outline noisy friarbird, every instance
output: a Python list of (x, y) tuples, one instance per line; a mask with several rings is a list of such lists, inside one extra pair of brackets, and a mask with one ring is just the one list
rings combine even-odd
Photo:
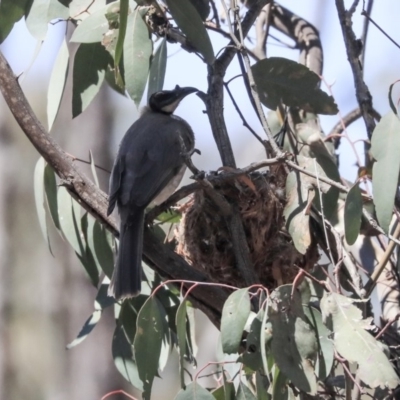
[(109, 294), (117, 299), (127, 298), (136, 296), (141, 292), (142, 256), (144, 219), (145, 209), (150, 203), (159, 204), (170, 196), (179, 184), (186, 168), (184, 161), (185, 154), (194, 151), (194, 134), (189, 124), (182, 118), (172, 115), (182, 99), (187, 95), (199, 91), (194, 88), (176, 86), (174, 90), (157, 92), (151, 95), (148, 106), (144, 108), (139, 119), (129, 128), (122, 140), (119, 149), (112, 171), (110, 179), (108, 216), (117, 205), (120, 217), (120, 228), (119, 245), (116, 263), (109, 289)]

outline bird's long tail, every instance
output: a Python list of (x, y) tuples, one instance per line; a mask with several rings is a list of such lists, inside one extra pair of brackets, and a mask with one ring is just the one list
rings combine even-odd
[(141, 292), (142, 260), (143, 234), (144, 220), (144, 210), (139, 209), (134, 214), (130, 214), (128, 219), (121, 214), (120, 234), (118, 254), (114, 271), (109, 288), (108, 293), (118, 299), (133, 297), (137, 296)]

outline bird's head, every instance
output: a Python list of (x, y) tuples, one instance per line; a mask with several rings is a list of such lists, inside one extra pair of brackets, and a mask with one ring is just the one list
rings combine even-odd
[(166, 114), (172, 114), (178, 106), (181, 100), (185, 97), (190, 94), (198, 91), (198, 89), (191, 87), (179, 87), (177, 84), (174, 90), (167, 90), (161, 91), (154, 93), (150, 96), (149, 102), (149, 106), (152, 111), (165, 113)]

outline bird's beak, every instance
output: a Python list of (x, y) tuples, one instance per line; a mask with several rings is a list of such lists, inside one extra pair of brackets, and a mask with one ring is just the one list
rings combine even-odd
[(182, 99), (188, 95), (199, 91), (197, 88), (191, 87), (182, 87), (182, 88), (177, 85), (173, 91), (174, 92), (175, 92), (177, 98)]

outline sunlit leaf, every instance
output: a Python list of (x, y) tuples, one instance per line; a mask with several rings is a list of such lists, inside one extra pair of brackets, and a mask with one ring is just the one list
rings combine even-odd
[(392, 112), (388, 112), (380, 121), (377, 125), (373, 133), (371, 143), (371, 153), (376, 161), (373, 166), (373, 173), (372, 180), (373, 186), (374, 202), (376, 209), (377, 218), (383, 230), (388, 233), (389, 226), (392, 216), (395, 196), (398, 185), (400, 166), (400, 119)]
[(250, 313), (250, 299), (248, 289), (244, 288), (235, 291), (229, 296), (224, 305), (222, 313), (221, 324), (221, 340), (224, 353), (230, 354), (237, 353), (242, 337), (244, 328)]
[(48, 129), (50, 131), (53, 125), (55, 119), (59, 110), (63, 95), (67, 78), (68, 73), (69, 57), (69, 53), (67, 45), (64, 39), (63, 40), (58, 53), (50, 78), (47, 97), (47, 107)]
[(181, 387), (184, 388), (185, 386), (184, 378), (185, 358), (187, 342), (186, 339), (186, 300), (183, 300), (178, 308), (176, 315), (176, 325), (179, 353), (180, 371)]
[(237, 400), (256, 400), (256, 397), (248, 387), (241, 381), (240, 380), (236, 397)]
[(104, 34), (109, 30), (109, 26), (108, 21), (105, 14), (111, 8), (119, 8), (119, 1), (117, 1), (102, 7), (101, 9), (91, 14), (80, 23), (73, 33), (70, 40), (71, 42), (86, 43), (91, 43), (100, 42), (102, 39)]
[(180, 390), (175, 398), (175, 400), (215, 400), (215, 398), (211, 393), (201, 386), (196, 382), (192, 382), (183, 389)]
[(84, 253), (84, 244), (82, 241), (80, 225), (80, 214), (76, 215), (73, 206), (73, 202), (75, 202), (71, 197), (66, 188), (63, 186), (59, 188), (57, 202), (58, 200), (58, 212), (60, 224), (61, 229), (64, 236), (71, 245), (74, 250), (78, 255), (82, 256)]
[(287, 106), (298, 107), (312, 113), (319, 114), (336, 114), (338, 110), (333, 98), (321, 90), (318, 86), (320, 82), (319, 76), (303, 65), (285, 58), (277, 57), (271, 57), (257, 62), (251, 67), (260, 98), (264, 105), (269, 108), (275, 110), (282, 101)]
[(69, 16), (69, 9), (65, 6), (58, 0), (35, 0), (33, 3), (28, 16), (26, 20), (26, 24), (28, 29), (33, 36), (37, 39), (42, 41), (45, 37), (47, 32), (49, 22), (56, 19), (63, 20), (67, 20)]
[(58, 190), (57, 186), (56, 175), (53, 169), (47, 164), (44, 171), (44, 185), (47, 202), (52, 219), (55, 226), (60, 231), (60, 224), (58, 212), (57, 190)]
[(130, 96), (138, 108), (138, 106), (142, 98), (149, 72), (150, 62), (150, 58), (152, 54), (152, 43), (147, 26), (143, 20), (139, 9), (136, 9), (133, 13), (128, 16), (127, 28), (125, 38), (123, 50), (124, 52), (124, 62), (125, 86)]
[(34, 175), (34, 187), (35, 201), (37, 213), (41, 230), (44, 238), (48, 246), (51, 253), (52, 253), (48, 232), (46, 217), (45, 200), (44, 181), (45, 161), (41, 156), (35, 166)]
[(187, 37), (190, 43), (204, 58), (207, 64), (213, 64), (215, 59), (211, 42), (207, 32), (204, 26), (201, 18), (195, 7), (188, 1), (174, 0), (166, 0), (166, 3), (172, 16), (178, 26)]
[(82, 43), (79, 47), (75, 55), (73, 71), (73, 88), (72, 113), (74, 118), (86, 109), (98, 92), (105, 76), (105, 72), (109, 64), (112, 64), (112, 59), (110, 55), (100, 43)]
[(91, 316), (87, 319), (77, 337), (67, 346), (67, 350), (83, 342), (93, 330), (99, 321), (102, 315), (102, 311), (106, 308), (114, 304), (114, 299), (107, 295), (108, 288), (108, 284), (109, 280), (107, 278), (103, 282), (99, 289), (95, 300), (94, 307), (94, 311)]
[(345, 235), (347, 243), (350, 245), (354, 244), (359, 234), (361, 225), (362, 213), (363, 205), (361, 192), (357, 182), (350, 190), (347, 195), (345, 203), (344, 214)]
[(396, 388), (400, 384), (400, 380), (377, 340), (365, 330), (371, 328), (371, 318), (363, 319), (361, 310), (354, 305), (355, 300), (338, 294), (326, 292), (320, 303), (322, 315), (325, 323), (329, 322), (332, 326), (334, 345), (337, 352), (349, 362), (358, 364), (357, 375), (364, 383), (373, 388), (380, 387)]

